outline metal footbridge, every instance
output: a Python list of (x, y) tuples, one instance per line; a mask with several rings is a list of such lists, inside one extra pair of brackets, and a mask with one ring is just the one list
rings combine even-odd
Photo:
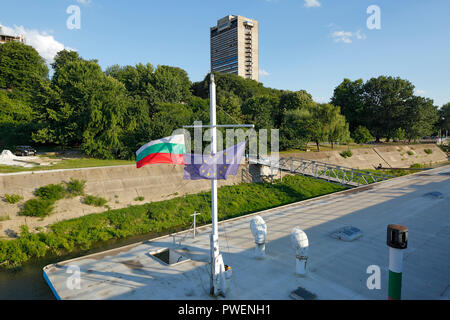
[(394, 176), (368, 171), (351, 168), (317, 161), (300, 158), (281, 158), (277, 161), (270, 158), (254, 157), (249, 157), (249, 164), (257, 164), (263, 166), (270, 167), (270, 176), (275, 176), (275, 171), (280, 171), (289, 172), (292, 174), (298, 174), (324, 180), (349, 186), (356, 187), (367, 185), (374, 183), (384, 181), (395, 177)]

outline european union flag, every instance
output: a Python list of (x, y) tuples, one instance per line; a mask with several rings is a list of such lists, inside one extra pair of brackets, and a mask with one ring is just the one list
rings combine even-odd
[(210, 154), (203, 155), (199, 154), (184, 154), (184, 161), (185, 165), (184, 172), (184, 180), (199, 180), (204, 179), (211, 180), (215, 179), (220, 180), (226, 180), (229, 175), (236, 175), (238, 171), (240, 163), (246, 147), (246, 141), (245, 141), (225, 150), (218, 152), (214, 155)]

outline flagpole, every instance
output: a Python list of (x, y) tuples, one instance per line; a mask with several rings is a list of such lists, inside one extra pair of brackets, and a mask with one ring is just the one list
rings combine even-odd
[[(212, 296), (217, 294), (219, 288), (215, 288), (217, 285), (214, 280), (215, 280), (220, 272), (220, 265), (220, 260), (216, 259), (220, 256), (219, 250), (218, 229), (218, 219), (217, 196), (217, 179), (215, 178), (211, 180), (211, 198), (212, 220), (212, 231), (210, 240), (211, 260), (211, 285), (210, 287)], [(211, 152), (213, 155), (217, 153), (216, 116), (216, 87), (214, 79), (214, 74), (211, 74), (210, 89), (210, 114), (211, 136)]]

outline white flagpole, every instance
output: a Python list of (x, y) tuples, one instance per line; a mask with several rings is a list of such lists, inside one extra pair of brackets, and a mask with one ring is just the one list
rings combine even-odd
[[(218, 259), (220, 255), (219, 250), (218, 227), (217, 191), (217, 179), (211, 179), (211, 192), (212, 224), (212, 231), (210, 240), (211, 260), (211, 295), (217, 295), (221, 289), (217, 288), (218, 277), (220, 273), (221, 265), (220, 266), (221, 259)], [(216, 128), (216, 87), (213, 74), (211, 74), (210, 89), (210, 114), (211, 136), (211, 153), (215, 155), (217, 151)]]

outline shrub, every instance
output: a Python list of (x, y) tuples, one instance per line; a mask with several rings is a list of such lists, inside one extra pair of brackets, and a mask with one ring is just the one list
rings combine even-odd
[(10, 216), (8, 215), (4, 216), (0, 216), (0, 222), (3, 221), (10, 220)]
[(104, 206), (107, 202), (107, 200), (101, 197), (91, 196), (93, 195), (88, 195), (84, 197), (83, 202), (84, 204), (100, 207)]
[(419, 169), (424, 167), (420, 164), (416, 163), (412, 165), (411, 164), (410, 168), (416, 168)]
[(353, 152), (352, 154), (351, 150), (346, 150), (340, 153), (340, 155), (344, 158), (349, 158), (353, 156)]
[(54, 201), (62, 199), (66, 197), (67, 193), (67, 192), (63, 184), (50, 184), (52, 185), (45, 186), (40, 188), (35, 191), (35, 195), (40, 198), (44, 200), (52, 200)]
[(424, 152), (427, 154), (432, 154), (433, 152), (433, 150), (431, 149), (424, 149)]
[(403, 128), (400, 128), (396, 129), (392, 137), (395, 142), (405, 140), (406, 138), (406, 132)]
[(138, 196), (140, 197), (137, 197), (133, 200), (138, 201), (143, 201), (146, 199), (142, 196)]
[(413, 154), (414, 156), (414, 152), (412, 151), (408, 151), (408, 153), (407, 151), (408, 155), (412, 156)]
[(367, 143), (373, 140), (374, 138), (371, 134), (369, 130), (365, 127), (363, 126), (359, 126), (353, 133), (352, 137), (354, 141), (358, 144), (365, 143)]
[(11, 204), (15, 204), (24, 199), (22, 196), (15, 194), (11, 195), (7, 194), (5, 194), (4, 199), (4, 201)]
[(32, 199), (25, 202), (24, 206), (20, 212), (19, 213), (20, 216), (43, 217), (50, 215), (51, 214), (53, 210), (53, 206), (55, 202), (54, 200), (46, 199)]
[(71, 197), (84, 195), (85, 186), (86, 182), (85, 180), (81, 180), (71, 179), (70, 182), (66, 183), (67, 187), (67, 191)]

